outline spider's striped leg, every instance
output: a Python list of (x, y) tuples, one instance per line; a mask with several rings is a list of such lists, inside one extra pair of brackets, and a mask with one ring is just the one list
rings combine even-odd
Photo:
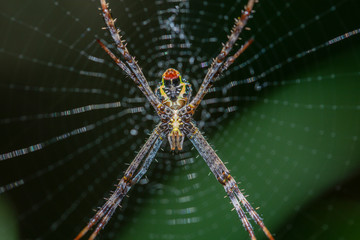
[[(106, 202), (97, 212), (94, 216), (89, 222), (87, 226), (78, 234), (75, 240), (82, 238), (90, 229), (92, 227), (96, 224), (96, 228), (93, 232), (89, 239), (95, 239), (100, 230), (105, 226), (110, 219), (114, 212), (133, 185), (137, 183), (143, 176), (146, 172), (151, 163), (160, 147), (163, 140), (163, 134), (160, 130), (159, 124), (150, 136), (146, 143), (141, 149), (131, 164), (125, 172), (124, 176), (119, 182), (116, 189), (109, 198)], [(144, 158), (143, 164), (139, 167), (140, 163)]]
[(237, 212), (241, 220), (244, 227), (248, 232), (252, 240), (256, 239), (251, 225), (247, 218), (245, 213), (241, 206), (244, 206), (246, 210), (254, 221), (260, 226), (265, 234), (270, 240), (274, 240), (273, 236), (265, 226), (261, 218), (250, 204), (246, 199), (239, 189), (234, 179), (230, 174), (229, 171), (206, 140), (197, 128), (192, 124), (192, 128), (187, 131), (189, 132), (187, 135), (193, 144), (207, 164), (212, 172), (220, 183), (222, 184), (225, 190)]
[[(118, 50), (125, 60), (127, 65), (129, 66), (129, 70), (133, 73), (130, 76), (135, 82), (140, 89), (155, 109), (156, 111), (160, 103), (160, 102), (151, 89), (141, 69), (135, 60), (135, 59), (129, 52), (127, 48), (124, 40), (122, 40), (119, 34), (119, 30), (115, 28), (115, 22), (112, 17), (109, 10), (108, 5), (105, 0), (100, 0), (102, 9), (102, 13), (104, 20), (111, 35), (116, 45)], [(119, 65), (117, 61), (108, 53), (111, 52), (107, 50), (102, 46), (109, 55), (113, 58), (115, 62)]]
[(247, 23), (252, 11), (255, 0), (249, 0), (246, 6), (244, 11), (242, 13), (241, 17), (235, 20), (235, 24), (231, 32), (231, 36), (228, 36), (228, 41), (224, 44), (222, 49), (220, 53), (213, 61), (200, 87), (198, 92), (189, 105), (189, 109), (188, 112), (194, 113), (195, 109), (196, 109), (211, 86), (214, 81), (219, 69), (224, 63), (227, 56), (232, 49), (239, 36), (239, 35)]
[[(101, 40), (97, 39), (97, 41), (99, 44), (104, 50), (113, 60), (135, 83), (137, 80), (135, 76), (132, 71), (128, 68), (126, 64), (125, 64), (118, 58), (117, 58), (115, 54), (110, 51)], [(142, 91), (143, 93), (143, 90)]]
[(161, 135), (157, 140), (152, 148), (149, 153), (148, 156), (142, 165), (140, 169), (135, 175), (133, 179), (134, 184), (135, 183), (138, 183), (147, 171), (150, 166), (164, 139)]
[(219, 69), (217, 73), (214, 75), (214, 79), (218, 78), (220, 74), (227, 69), (250, 45), (254, 40), (252, 37), (250, 40), (249, 40), (243, 45), (241, 47), (233, 56), (228, 57), (226, 61), (224, 63)]
[(97, 41), (99, 44), (104, 50), (113, 60), (132, 80), (136, 83), (138, 87), (148, 100), (158, 113), (162, 111), (161, 109), (163, 105), (159, 102), (156, 102), (150, 97), (149, 92), (144, 85), (140, 84), (137, 78), (133, 72), (129, 69), (127, 65), (118, 58), (117, 58), (115, 54), (111, 52), (111, 50), (105, 46), (105, 45), (102, 41), (97, 39)]

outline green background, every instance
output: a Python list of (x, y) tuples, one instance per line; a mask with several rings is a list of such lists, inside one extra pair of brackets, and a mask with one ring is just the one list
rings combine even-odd
[[(255, 6), (256, 12), (248, 25), (252, 29), (241, 36), (246, 39), (253, 35), (256, 40), (214, 87), (219, 91), (209, 94), (206, 99), (217, 99), (215, 104), (202, 105), (195, 118), (223, 161), (248, 195), (248, 199), (264, 219), (266, 225), (277, 239), (360, 239), (360, 176), (359, 172), (360, 102), (360, 39), (358, 35), (323, 48), (316, 48), (331, 39), (360, 27), (359, 4), (356, 0), (338, 1), (295, 1), (262, 1)], [(17, 0), (5, 4), (2, 10), (1, 64), (3, 69), (0, 90), (2, 106), (1, 119), (13, 119), (8, 123), (1, 121), (1, 154), (29, 146), (104, 118), (124, 109), (99, 110), (72, 116), (46, 119), (14, 120), (15, 117), (61, 111), (91, 104), (119, 101), (128, 103), (123, 108), (144, 106), (141, 94), (113, 65), (93, 39), (100, 38), (112, 41), (101, 28), (104, 24), (97, 9), (100, 4), (96, 1), (46, 1), (26, 2)], [(52, 144), (40, 151), (0, 162), (1, 187), (19, 179), (24, 179), (26, 184), (0, 194), (0, 239), (71, 239), (84, 227), (96, 207), (101, 206), (105, 197), (130, 162), (157, 120), (148, 117), (154, 114), (149, 106), (145, 104), (145, 111), (106, 123), (92, 131)], [(249, 239), (223, 190), (204, 162), (187, 142), (184, 153), (170, 155), (165, 144), (147, 176), (149, 180), (147, 184), (136, 186), (100, 235), (98, 239)], [(181, 27), (191, 43), (191, 48), (183, 47), (184, 39), (157, 39), (172, 32), (159, 25), (160, 18), (166, 19), (172, 15), (161, 11), (173, 8), (181, 3), (161, 1), (111, 1), (110, 5), (124, 36), (129, 43), (129, 49), (137, 58), (152, 87), (166, 67), (177, 67), (197, 90), (206, 69), (199, 67), (215, 56), (245, 2), (241, 1), (190, 1), (189, 5), (181, 5), (175, 21)], [(228, 83), (263, 73), (267, 75), (253, 84), (241, 84), (223, 92)], [(105, 79), (84, 75), (80, 71), (106, 73)], [(86, 54), (105, 59), (104, 65), (90, 60)], [(261, 240), (266, 238), (254, 223), (255, 235)], [(315, 47), (316, 51), (299, 58), (295, 56)], [(101, 89), (103, 94), (91, 94), (90, 89)], [(129, 103), (126, 98), (138, 97), (139, 102)], [(132, 137), (130, 129), (137, 129), (138, 135)], [(228, 107), (237, 111), (226, 112)], [(195, 58), (193, 63), (188, 62), (191, 57)]]

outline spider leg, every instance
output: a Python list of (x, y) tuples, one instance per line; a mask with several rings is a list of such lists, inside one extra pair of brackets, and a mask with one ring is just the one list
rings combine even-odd
[[(195, 110), (199, 105), (203, 98), (214, 81), (215, 78), (219, 75), (218, 72), (221, 67), (224, 63), (228, 54), (232, 49), (240, 34), (247, 23), (252, 11), (255, 0), (249, 0), (246, 6), (244, 11), (242, 13), (241, 17), (235, 20), (235, 24), (231, 32), (231, 36), (228, 36), (228, 41), (224, 44), (222, 49), (220, 53), (213, 61), (196, 95), (193, 99), (189, 105), (189, 112), (193, 114)], [(236, 58), (237, 52), (233, 57), (235, 56), (234, 61)], [(240, 52), (238, 55), (242, 54)], [(225, 70), (226, 68), (221, 69)], [(243, 49), (244, 50), (247, 48)]]
[(241, 206), (242, 205), (249, 214), (252, 219), (260, 226), (265, 234), (270, 240), (275, 240), (271, 234), (264, 224), (261, 217), (257, 213), (241, 192), (234, 179), (231, 175), (229, 171), (204, 137), (200, 132), (199, 129), (192, 124), (192, 128), (188, 129), (188, 133), (187, 135), (194, 146), (205, 161), (214, 175), (217, 179), (223, 186), (232, 203), (235, 208), (244, 227), (248, 232), (252, 240), (256, 239), (251, 225), (247, 218), (245, 213)]
[[(104, 20), (111, 35), (116, 44), (117, 48), (120, 53), (124, 58), (129, 67), (126, 71), (119, 65), (125, 65), (120, 63), (122, 61), (119, 61), (110, 54), (110, 50), (106, 49), (103, 44), (100, 44), (103, 48), (122, 69), (131, 77), (155, 109), (158, 110), (158, 107), (161, 103), (155, 95), (151, 89), (141, 69), (135, 60), (135, 59), (129, 52), (127, 48), (124, 40), (122, 40), (119, 34), (119, 30), (115, 28), (115, 22), (112, 17), (108, 8), (108, 3), (104, 0), (100, 0), (102, 9), (102, 13)], [(130, 75), (129, 71), (133, 72)]]
[[(104, 50), (113, 60), (135, 83), (137, 80), (135, 76), (132, 71), (128, 68), (126, 64), (125, 64), (118, 58), (117, 58), (115, 54), (110, 51), (101, 40), (97, 39), (98, 44), (104, 49)], [(141, 90), (142, 92), (144, 91), (142, 90)]]
[(254, 40), (252, 37), (250, 40), (249, 40), (243, 45), (241, 47), (233, 56), (228, 57), (226, 61), (224, 63), (219, 69), (217, 73), (214, 75), (214, 79), (217, 79), (222, 72), (226, 70), (232, 64), (250, 45)]
[[(163, 141), (163, 134), (160, 130), (160, 123), (154, 130), (131, 164), (125, 172), (124, 177), (118, 182), (116, 190), (112, 194), (105, 204), (101, 207), (83, 230), (76, 236), (75, 240), (82, 238), (96, 223), (96, 228), (88, 239), (95, 239), (100, 230), (105, 226), (110, 219), (114, 212), (133, 185), (137, 183), (141, 179), (148, 169), (150, 165), (161, 145)], [(140, 163), (144, 158), (143, 164), (139, 167)]]

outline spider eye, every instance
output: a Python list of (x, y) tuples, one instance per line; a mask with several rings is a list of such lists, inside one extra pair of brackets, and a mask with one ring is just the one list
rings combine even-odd
[(180, 79), (178, 78), (175, 79), (174, 80), (173, 78), (172, 83), (174, 86), (178, 86), (180, 83)]
[(169, 80), (165, 79), (164, 82), (165, 87), (170, 87), (171, 85), (171, 80)]

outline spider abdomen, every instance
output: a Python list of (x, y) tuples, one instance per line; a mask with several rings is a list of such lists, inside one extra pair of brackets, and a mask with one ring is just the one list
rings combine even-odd
[(174, 114), (171, 118), (168, 124), (169, 124), (171, 130), (168, 135), (168, 139), (170, 146), (171, 150), (176, 150), (174, 149), (182, 150), (184, 138), (185, 137), (182, 131), (181, 131), (183, 128), (183, 123), (181, 118), (179, 117), (177, 109), (176, 111), (175, 109)]

